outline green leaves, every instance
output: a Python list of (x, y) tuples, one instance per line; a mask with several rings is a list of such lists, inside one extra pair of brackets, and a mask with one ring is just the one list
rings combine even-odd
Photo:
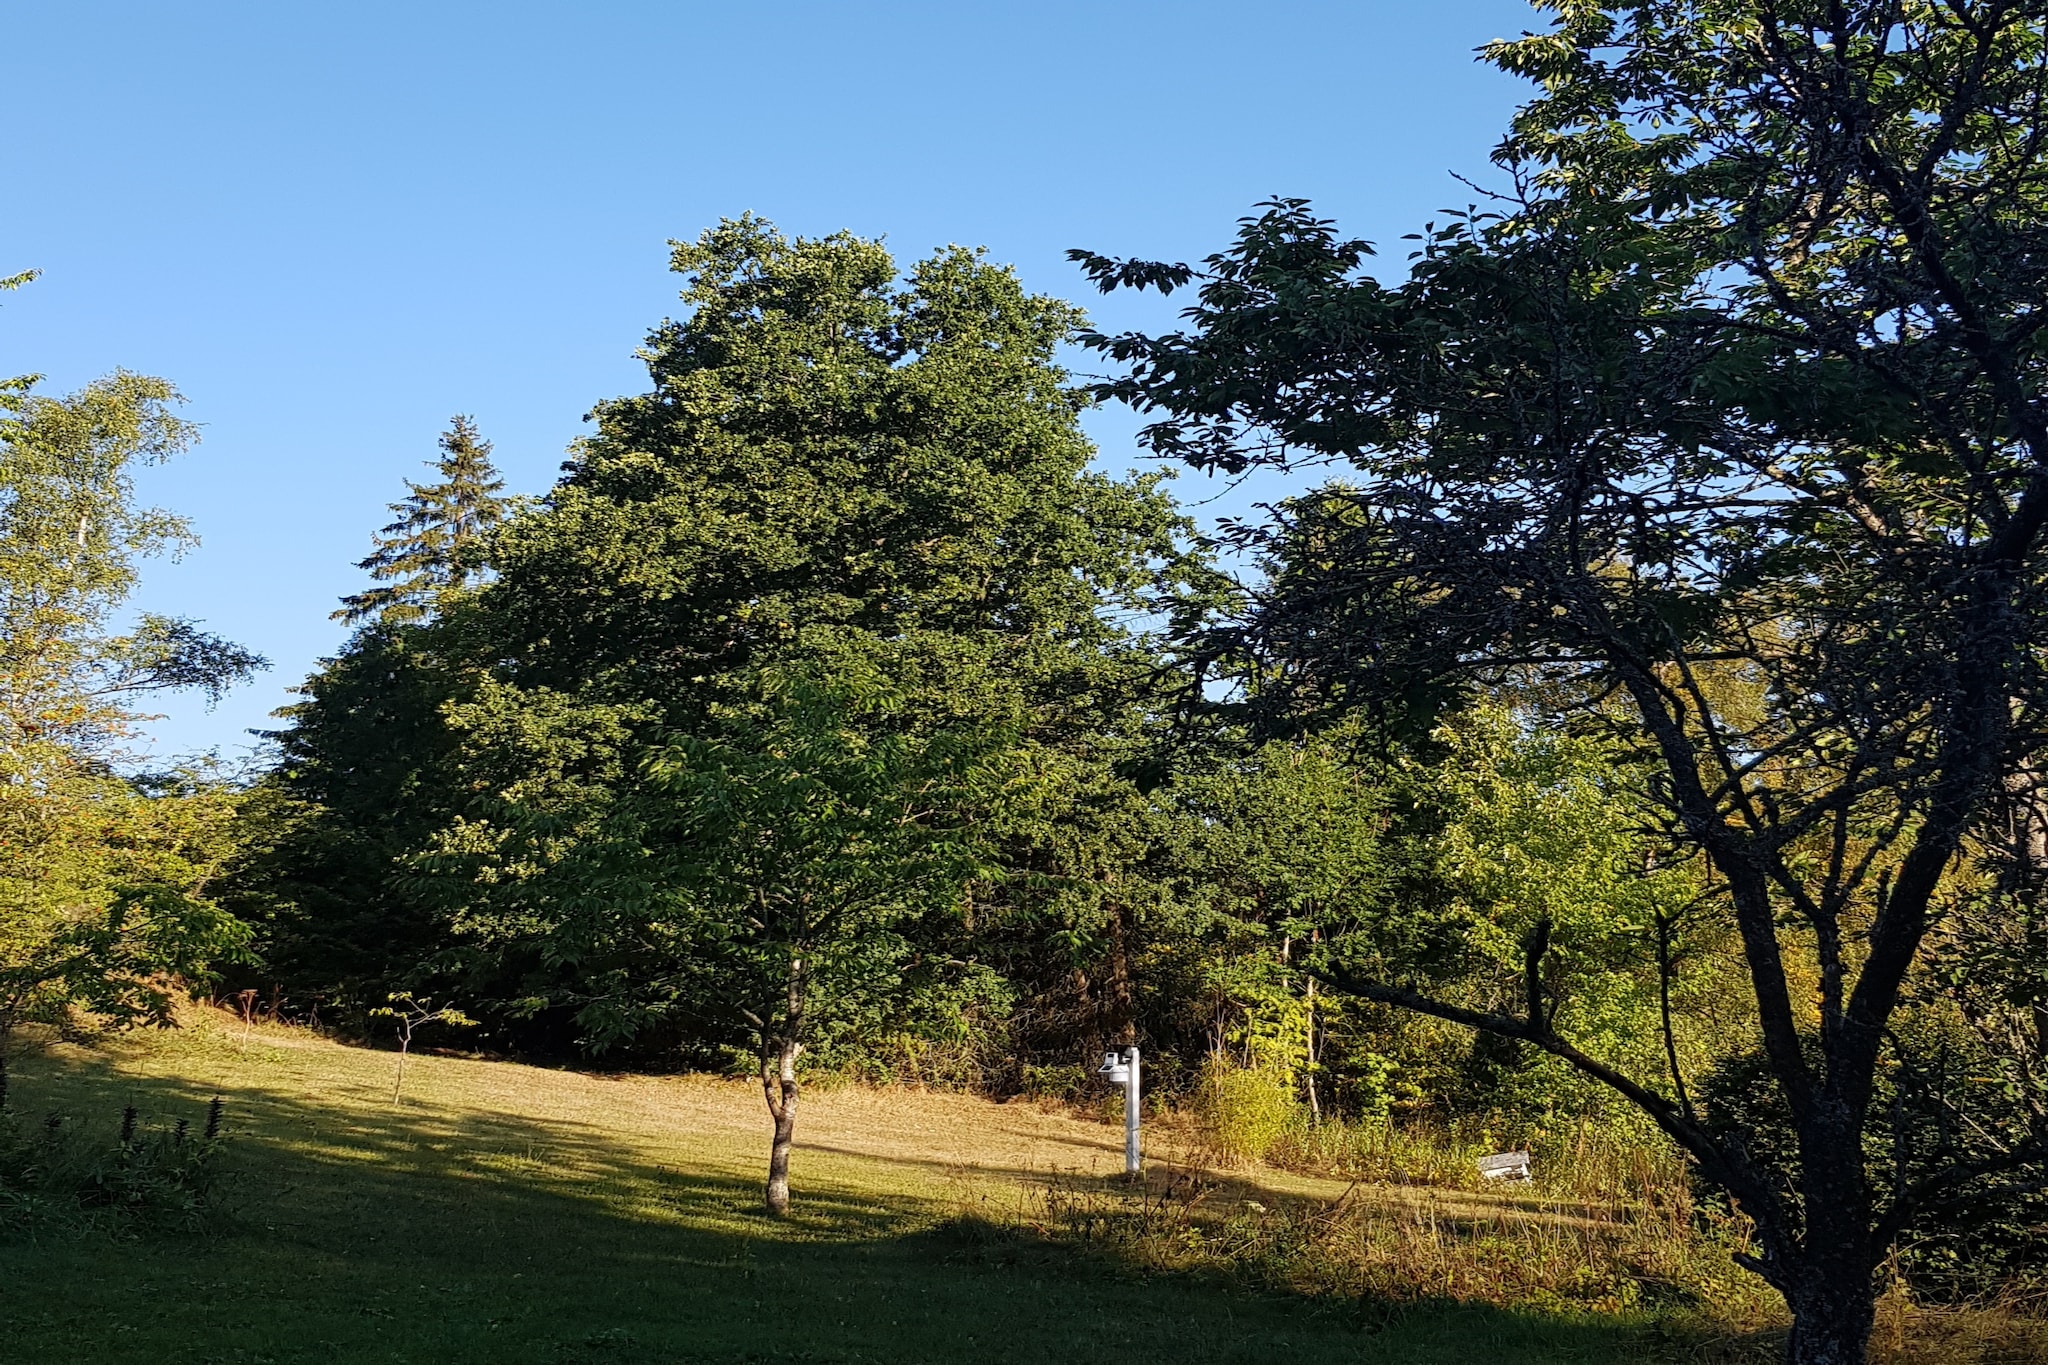
[[(1132, 747), (1163, 684), (1153, 644), (1128, 623), (1199, 611), (1219, 590), (1157, 479), (1098, 475), (1056, 352), (1081, 320), (1071, 305), (1026, 293), (1012, 272), (955, 247), (899, 272), (882, 244), (853, 237), (791, 238), (748, 216), (673, 248), (686, 311), (648, 336), (649, 390), (597, 405), (594, 429), (546, 500), (515, 512), (488, 536), (488, 578), (409, 624), (387, 615), (310, 685), (286, 735), (286, 791), (318, 804), (267, 864), (297, 904), (280, 923), (279, 956), (327, 963), (334, 983), (381, 958), (386, 980), (344, 988), (371, 1000), (396, 984), (455, 983), (497, 1027), (564, 1017), (588, 1046), (736, 1046), (776, 1012), (734, 983), (760, 980), (801, 935), (747, 897), (823, 906), (845, 891), (847, 973), (819, 976), (813, 1021), (836, 1017), (827, 997), (937, 1019), (936, 995), (989, 995), (959, 936), (937, 927), (970, 878), (1014, 889), (970, 828), (1002, 804), (980, 756), (1019, 748), (1104, 769)], [(1008, 858), (1030, 837), (998, 818)], [(818, 974), (832, 955), (813, 942), (800, 959)]]
[(1526, 718), (1487, 704), (1440, 729), (1441, 758), (1409, 770), (1407, 784), (1417, 808), (1408, 875), (1434, 882), (1438, 894), (1432, 911), (1454, 922), (1468, 973), (1480, 961), (1492, 979), (1479, 986), (1497, 1001), (1519, 984), (1526, 940), (1539, 929), (1546, 935), (1552, 988), (1566, 1005), (1595, 1015), (1635, 1010), (1634, 1025), (1647, 1033), (1647, 1004), (1653, 990), (1651, 925), (1685, 907), (1698, 893), (1693, 869), (1658, 865), (1657, 821), (1622, 750), (1598, 741), (1526, 727)]
[(195, 429), (172, 411), (180, 396), (163, 380), (119, 372), (63, 399), (35, 394), (30, 378), (0, 385), (0, 1047), (18, 1022), (166, 1022), (178, 980), (193, 985), (246, 949), (249, 931), (211, 899), (212, 884), (231, 853), (235, 794), (205, 770), (157, 778), (127, 777), (134, 698), (166, 689), (196, 688), (213, 696), (264, 665), (259, 657), (179, 619), (147, 614), (126, 634), (111, 625), (147, 556), (179, 553), (195, 542), (182, 517), (135, 505), (134, 469), (168, 459), (192, 441)]
[(12, 779), (0, 793), (0, 1044), (16, 1023), (92, 1021), (109, 1026), (168, 1022), (179, 988), (206, 982), (216, 966), (244, 959), (252, 936), (247, 926), (214, 902), (214, 885), (233, 854), (237, 794), (203, 772), (153, 784), (80, 770), (47, 746), (8, 752), (0, 770)]
[(387, 1004), (368, 1011), (370, 1017), (391, 1019), (399, 1024), (409, 1044), (411, 1033), (418, 1028), (436, 1024), (458, 1027), (474, 1027), (476, 1022), (453, 1007), (436, 1007), (430, 998), (424, 999), (409, 992), (396, 992), (387, 996)]
[[(1426, 229), (1405, 279), (1385, 286), (1357, 272), (1358, 252), (1297, 202), (1267, 203), (1203, 269), (1181, 331), (1092, 341), (1130, 371), (1100, 390), (1154, 414), (1152, 448), (1205, 467), (1351, 465), (1347, 479), (1299, 495), (1245, 542), (1266, 553), (1272, 584), (1220, 656), (1241, 661), (1256, 720), (1278, 733), (1350, 712), (1408, 739), (1471, 689), (1520, 699), (1542, 725), (1610, 736), (1652, 770), (1665, 833), (1713, 867), (1711, 916), (1740, 941), (1767, 1064), (1799, 1128), (1796, 1186), (1543, 1025), (1544, 973), (1603, 959), (1602, 919), (1648, 910), (1663, 953), (1676, 911), (1633, 902), (1570, 793), (1505, 768), (1450, 787), (1441, 862), (1460, 893), (1512, 915), (1472, 917), (1468, 942), (1524, 966), (1523, 1006), (1472, 1009), (1352, 977), (1371, 998), (1534, 1043), (1635, 1101), (1742, 1198), (1800, 1322), (1868, 1323), (1870, 1280), (1902, 1215), (1879, 1213), (1893, 1178), (1864, 1161), (1879, 1056), (1903, 1011), (1954, 867), (1996, 829), (2048, 742), (2048, 597), (2043, 597), (2048, 451), (2040, 301), (2048, 290), (2048, 190), (2038, 154), (2048, 130), (2048, 24), (2037, 6), (1957, 0), (1821, 6), (1730, 0), (1558, 0), (1550, 31), (1489, 46), (1488, 59), (1539, 84), (1496, 153), (1498, 194), (1487, 208)], [(1098, 282), (1145, 286), (1168, 277), (1091, 259)], [(2017, 857), (2038, 884), (2038, 850)], [(1812, 1349), (1853, 1356), (1861, 1340)]]
[(483, 856), (481, 904), (465, 913), (470, 930), (510, 947), (535, 939), (567, 975), (552, 997), (573, 1010), (592, 1047), (616, 1046), (650, 1031), (699, 1030), (721, 1038), (749, 1022), (756, 1031), (833, 1029), (849, 1017), (883, 1010), (916, 968), (913, 932), (922, 921), (956, 911), (968, 882), (988, 870), (974, 818), (1000, 777), (1005, 749), (1000, 733), (967, 728), (906, 734), (893, 726), (896, 698), (880, 678), (775, 670), (738, 685), (695, 734), (671, 734), (640, 758), (638, 779), (585, 808), (586, 818), (571, 827), (549, 822), (544, 807), (505, 807), (508, 832), (535, 850), (524, 862), (511, 860), (511, 844), (467, 846)]

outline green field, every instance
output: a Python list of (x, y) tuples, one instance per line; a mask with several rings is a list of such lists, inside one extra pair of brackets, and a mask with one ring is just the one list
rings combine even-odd
[(749, 1086), (701, 1079), (614, 1078), (452, 1058), (415, 1058), (401, 1105), (391, 1104), (392, 1056), (260, 1026), (244, 1044), (235, 1028), (205, 1016), (180, 1033), (132, 1038), (95, 1048), (57, 1046), (17, 1062), (13, 1106), (107, 1122), (130, 1101), (150, 1117), (198, 1116), (209, 1094), (227, 1096), (232, 1132), (232, 1213), (215, 1232), (126, 1238), (64, 1232), (0, 1245), (0, 1357), (11, 1362), (309, 1362), (1057, 1361), (1536, 1362), (1642, 1360), (1646, 1344), (1631, 1332), (1452, 1303), (1389, 1310), (1248, 1293), (1197, 1279), (1139, 1272), (1033, 1233), (1032, 1192), (1050, 1177), (1083, 1187), (1114, 1169), (1116, 1131), (1022, 1106), (916, 1093), (845, 1090), (819, 1095), (805, 1116), (796, 1216), (780, 1225), (754, 1213), (764, 1118)]

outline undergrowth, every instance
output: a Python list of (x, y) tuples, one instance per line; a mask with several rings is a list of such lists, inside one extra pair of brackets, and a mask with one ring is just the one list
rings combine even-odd
[(123, 1109), (115, 1121), (101, 1125), (54, 1113), (37, 1118), (0, 1107), (0, 1238), (57, 1230), (96, 1231), (130, 1234), (151, 1231), (201, 1231), (219, 1214), (222, 1191), (221, 1159), (225, 1143), (223, 1103), (216, 1098), (196, 1126), (190, 1117), (146, 1123), (132, 1105)]
[(1772, 1323), (1777, 1308), (1768, 1290), (1728, 1259), (1740, 1229), (1695, 1227), (1690, 1208), (1666, 1205), (1615, 1206), (1549, 1198), (1510, 1203), (1474, 1200), (1446, 1192), (1369, 1189), (1360, 1183), (1334, 1202), (1244, 1198), (1233, 1186), (1187, 1167), (1142, 1190), (1048, 1185), (1035, 1221), (1048, 1236), (1105, 1249), (1154, 1270), (1222, 1276), (1250, 1287), (1360, 1305), (1398, 1306), (1446, 1300), (1477, 1302), (1568, 1316), (1600, 1314), (1659, 1319), (1677, 1328), (1722, 1334), (1754, 1330)]
[[(1301, 1297), (1374, 1326), (1416, 1310), (1452, 1303), (1479, 1304), (1573, 1321), (1625, 1321), (1646, 1330), (1664, 1359), (1695, 1365), (1757, 1365), (1782, 1359), (1784, 1308), (1776, 1293), (1732, 1260), (1748, 1241), (1742, 1221), (1693, 1204), (1681, 1166), (1656, 1152), (1604, 1148), (1596, 1132), (1579, 1135), (1553, 1155), (1549, 1175), (1508, 1198), (1477, 1198), (1459, 1188), (1419, 1188), (1381, 1183), (1389, 1170), (1410, 1181), (1439, 1168), (1458, 1185), (1478, 1185), (1461, 1148), (1432, 1151), (1428, 1135), (1389, 1130), (1365, 1145), (1351, 1129), (1343, 1155), (1358, 1168), (1352, 1187), (1334, 1202), (1275, 1196), (1215, 1174), (1204, 1151), (1190, 1165), (1161, 1164), (1144, 1187), (1057, 1181), (1045, 1186), (1023, 1221), (1048, 1241), (1092, 1249), (1149, 1272), (1195, 1276), (1248, 1290)], [(2048, 1360), (2048, 1305), (2019, 1293), (1968, 1307), (1922, 1306), (1896, 1281), (1882, 1302), (1872, 1365), (2041, 1365)]]

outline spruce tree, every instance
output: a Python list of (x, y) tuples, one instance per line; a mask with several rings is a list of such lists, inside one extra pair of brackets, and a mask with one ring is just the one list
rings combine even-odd
[(433, 613), (442, 593), (465, 586), (477, 570), (462, 559), (462, 551), (505, 516), (509, 500), (500, 495), (504, 484), (490, 458), (491, 443), (481, 438), (472, 418), (458, 414), (438, 442), (443, 453), (434, 465), (440, 481), (424, 485), (408, 480), (409, 496), (389, 507), (398, 516), (377, 534), (375, 551), (356, 566), (369, 572), (378, 585), (347, 597), (334, 617), (355, 625), (370, 619), (394, 625), (422, 620)]

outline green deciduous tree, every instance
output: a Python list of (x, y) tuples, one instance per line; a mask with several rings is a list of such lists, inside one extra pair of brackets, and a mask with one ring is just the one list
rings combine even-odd
[[(972, 816), (985, 807), (1006, 747), (998, 736), (963, 727), (905, 733), (893, 723), (902, 700), (876, 672), (843, 666), (826, 679), (774, 671), (743, 681), (687, 734), (642, 756), (640, 781), (618, 794), (603, 820), (541, 867), (507, 862), (497, 826), (469, 822), (450, 834), (449, 855), (479, 854), (495, 876), (492, 895), (465, 916), (479, 942), (528, 933), (536, 920), (548, 923), (543, 953), (566, 970), (582, 1031), (596, 1046), (665, 1028), (743, 1040), (755, 1057), (773, 1125), (766, 1205), (776, 1215), (789, 1208), (789, 1159), (799, 1100), (798, 1059), (813, 1042), (874, 1033), (919, 992), (958, 988), (968, 967), (942, 948), (970, 881), (984, 872)], [(508, 809), (513, 833), (533, 833)]]
[[(1672, 863), (1638, 765), (1617, 744), (1534, 726), (1535, 713), (1490, 702), (1471, 707), (1438, 727), (1429, 761), (1403, 760), (1389, 782), (1402, 813), (1391, 853), (1399, 888), (1352, 919), (1333, 940), (1332, 979), (1356, 987), (1359, 977), (1398, 981), (1435, 999), (1494, 1014), (1543, 1013), (1551, 1027), (1606, 1065), (1683, 1082), (1684, 1068), (1717, 1056), (1716, 1029), (1750, 1024), (1742, 1013), (1713, 1007), (1711, 993), (1727, 987), (1708, 950), (1726, 946), (1692, 913), (1702, 885), (1695, 867)], [(1530, 1070), (1525, 1088), (1491, 1067), (1489, 1101), (1503, 1111), (1584, 1113), (1599, 1106), (1598, 1089), (1555, 1060)]]
[(475, 1022), (452, 1007), (436, 1007), (431, 999), (423, 999), (408, 992), (395, 992), (387, 997), (387, 1003), (370, 1011), (370, 1017), (391, 1020), (400, 1042), (399, 1056), (394, 1077), (393, 1104), (398, 1104), (402, 1093), (402, 1083), (411, 1042), (418, 1029), (434, 1026), (473, 1027)]
[[(1582, 723), (1609, 722), (1652, 763), (1674, 835), (1709, 862), (1746, 963), (1759, 1050), (1796, 1136), (1787, 1168), (1754, 1159), (1740, 1136), (1708, 1127), (1681, 1091), (1607, 1065), (1574, 1044), (1535, 989), (1519, 1013), (1458, 1007), (1382, 980), (1352, 978), (1361, 994), (1534, 1044), (1641, 1105), (1757, 1222), (1757, 1269), (1791, 1306), (1793, 1361), (1844, 1365), (1864, 1359), (1877, 1273), (1899, 1228), (1988, 1184), (2038, 1176), (2048, 1135), (2020, 1109), (1984, 1149), (1869, 1150), (1880, 1069), (1919, 1066), (1901, 1021), (1975, 832), (2043, 747), (2043, 533), (2048, 524), (2048, 424), (2041, 345), (2048, 14), (2014, 0), (1623, 0), (1557, 5), (1553, 30), (1491, 47), (1491, 61), (1542, 83), (1499, 152), (1503, 197), (1426, 234), (1408, 279), (1389, 286), (1365, 275), (1367, 252), (1292, 202), (1272, 205), (1203, 268), (1085, 259), (1103, 285), (1202, 283), (1184, 332), (1103, 341), (1134, 370), (1107, 390), (1161, 411), (1155, 447), (1209, 465), (1330, 456), (1353, 463), (1361, 482), (1302, 504), (1289, 534), (1317, 545), (1272, 586), (1250, 644), (1326, 705), (1380, 706), (1433, 680), (1539, 670)], [(1541, 975), (1545, 943), (1531, 937), (1527, 971)], [(1742, 679), (1740, 705), (1714, 682)]]
[(164, 381), (120, 373), (61, 400), (36, 394), (32, 376), (0, 383), (0, 1048), (15, 1025), (26, 1020), (67, 1022), (78, 1010), (115, 1024), (168, 1017), (170, 976), (197, 977), (211, 961), (238, 948), (247, 935), (208, 895), (227, 853), (233, 797), (201, 773), (154, 779), (123, 777), (140, 696), (190, 686), (215, 694), (263, 662), (184, 621), (149, 615), (124, 632), (113, 621), (136, 579), (141, 558), (185, 548), (194, 539), (183, 519), (134, 504), (135, 467), (169, 458), (191, 439), (192, 429), (171, 411), (178, 395)]
[(137, 779), (67, 769), (59, 757), (15, 755), (6, 775), (28, 774), (33, 791), (11, 790), (0, 802), (0, 1048), (15, 1025), (32, 1022), (69, 1026), (81, 1015), (111, 1027), (168, 1022), (177, 987), (202, 982), (216, 962), (237, 956), (249, 941), (246, 927), (219, 907), (214, 894), (235, 847), (236, 792), (205, 771)]
[[(946, 249), (903, 274), (880, 244), (845, 235), (797, 240), (745, 218), (674, 249), (687, 310), (648, 338), (649, 392), (602, 403), (557, 487), (490, 537), (490, 579), (419, 625), (379, 627), (314, 680), (286, 735), (279, 792), (303, 803), (281, 848), (308, 848), (386, 889), (379, 922), (411, 926), (382, 968), (523, 1038), (712, 1060), (759, 1043), (705, 980), (583, 950), (588, 908), (621, 890), (596, 873), (651, 825), (642, 805), (657, 759), (697, 743), (735, 745), (729, 710), (773, 676), (834, 685), (868, 677), (887, 706), (856, 727), (876, 744), (917, 750), (959, 733), (1003, 733), (1035, 791), (1066, 791), (1020, 824), (986, 812), (990, 839), (1020, 846), (1049, 835), (1086, 790), (1133, 790), (1115, 765), (1141, 742), (1161, 681), (1142, 623), (1212, 588), (1157, 480), (1101, 476), (1076, 419), (1084, 404), (1053, 360), (1079, 316), (966, 250)], [(942, 992), (921, 976), (875, 1003), (876, 1032), (955, 1020), (987, 979), (958, 969)], [(966, 961), (971, 939), (997, 920), (1022, 926), (1045, 881), (1004, 876), (977, 890), (973, 915), (918, 952)], [(352, 913), (316, 887), (294, 887), (270, 956), (287, 961)], [(841, 1057), (852, 1036), (826, 1031), (813, 1052)], [(673, 894), (657, 875), (646, 895)]]

